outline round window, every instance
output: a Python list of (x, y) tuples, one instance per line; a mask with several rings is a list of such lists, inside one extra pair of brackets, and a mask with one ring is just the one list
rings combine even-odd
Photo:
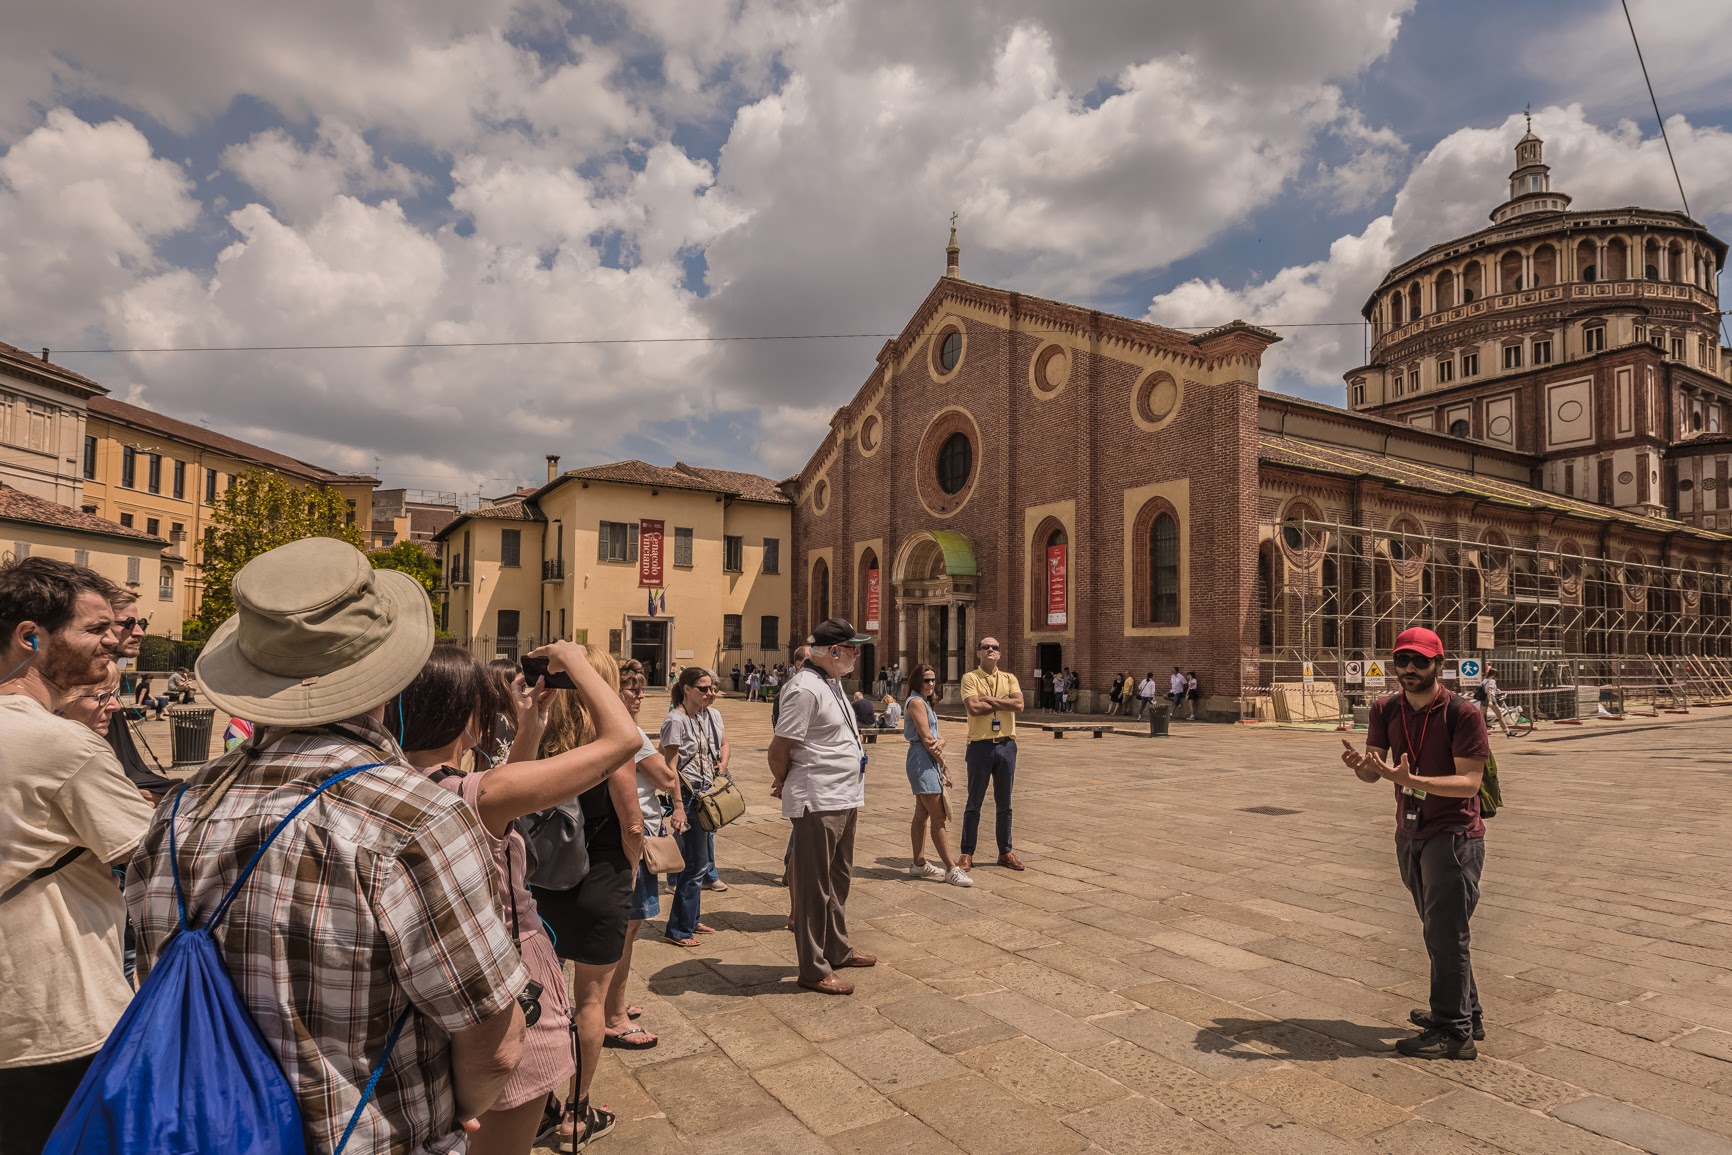
[(1448, 435), (1458, 438), (1469, 438), (1471, 431), (1470, 421), (1464, 419), (1457, 419), (1449, 423)]
[(960, 492), (966, 485), (972, 469), (972, 445), (967, 435), (960, 431), (950, 435), (943, 444), (937, 457), (936, 466), (938, 484), (944, 493), (954, 495)]
[(942, 372), (949, 373), (955, 368), (960, 359), (962, 351), (962, 337), (959, 331), (952, 329), (943, 336), (939, 351), (939, 364)]
[(1679, 489), (1684, 492), (1690, 492), (1694, 487), (1694, 482), (1690, 479), (1684, 479), (1679, 482)]

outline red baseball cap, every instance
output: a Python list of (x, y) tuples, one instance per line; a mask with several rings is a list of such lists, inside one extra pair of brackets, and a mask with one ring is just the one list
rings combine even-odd
[(1404, 631), (1397, 637), (1392, 652), (1411, 651), (1429, 658), (1437, 658), (1443, 656), (1444, 648), (1440, 638), (1434, 631), (1423, 627), (1413, 627)]

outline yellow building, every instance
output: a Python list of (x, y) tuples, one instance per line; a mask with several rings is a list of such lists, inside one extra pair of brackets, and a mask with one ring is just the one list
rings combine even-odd
[(181, 622), (196, 615), (202, 594), (199, 557), (218, 497), (238, 474), (256, 466), (275, 471), (300, 485), (335, 488), (349, 503), (348, 521), (360, 524), (364, 541), (372, 523), (372, 493), (378, 482), (370, 476), (342, 474), (140, 407), (99, 395), (89, 397), (80, 458), (81, 509), (152, 537), (165, 537), (173, 550), (187, 557), (185, 580), (180, 583), (179, 603), (168, 632), (178, 636)]
[[(483, 506), (454, 520), (435, 536), (446, 556), (444, 626), (480, 657), (517, 656), (549, 638), (563, 637), (605, 645), (616, 656), (638, 658), (658, 684), (672, 667), (697, 664), (725, 672), (736, 663), (786, 660), (792, 645), (789, 635), (791, 506), (774, 481), (748, 473), (627, 461), (557, 474), (557, 458), (549, 457), (549, 482), (539, 490)], [(652, 589), (639, 584), (644, 522), (662, 522), (662, 584)]]
[(138, 595), (139, 613), (150, 618), (166, 613), (178, 629), (175, 606), (182, 581), (183, 561), (162, 539), (5, 485), (0, 485), (0, 554), (5, 560), (44, 557), (86, 566)]
[(78, 456), (85, 430), (87, 401), (106, 392), (100, 384), (50, 362), (47, 349), (39, 356), (0, 342), (0, 485), (76, 509), (80, 491)]

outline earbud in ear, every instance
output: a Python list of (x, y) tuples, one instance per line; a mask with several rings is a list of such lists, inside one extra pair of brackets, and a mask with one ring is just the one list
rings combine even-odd
[(31, 650), (35, 651), (38, 647), (36, 634), (32, 634), (27, 636), (26, 640)]

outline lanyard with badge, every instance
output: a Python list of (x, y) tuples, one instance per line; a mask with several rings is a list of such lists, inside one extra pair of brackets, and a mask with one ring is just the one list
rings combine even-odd
[[(1001, 732), (1003, 727), (998, 711), (995, 707), (990, 720), (990, 730), (995, 735)], [(999, 673), (995, 672), (992, 676), (991, 690), (993, 699), (997, 699), (1002, 696), (999, 691)]]
[[(1402, 828), (1405, 833), (1418, 832), (1421, 818), (1421, 804), (1427, 796), (1425, 791), (1403, 785), (1398, 788), (1401, 799)], [(1432, 709), (1426, 710), (1420, 731), (1419, 744), (1415, 746), (1410, 728), (1406, 698), (1403, 694), (1398, 700), (1402, 730), (1408, 756), (1412, 759), (1414, 770), (1418, 771)]]
[(865, 776), (869, 758), (864, 750), (864, 740), (852, 708), (843, 696), (839, 683), (833, 680), (819, 667), (808, 660), (805, 667), (819, 676), (825, 683), (838, 705), (844, 718), (856, 740), (857, 747), (860, 751), (859, 761), (861, 778)]

